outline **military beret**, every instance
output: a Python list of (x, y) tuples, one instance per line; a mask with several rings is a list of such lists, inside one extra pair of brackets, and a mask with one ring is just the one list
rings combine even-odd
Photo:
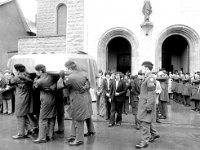
[(22, 72), (24, 72), (26, 69), (24, 65), (20, 64), (15, 64), (14, 66), (15, 70)]

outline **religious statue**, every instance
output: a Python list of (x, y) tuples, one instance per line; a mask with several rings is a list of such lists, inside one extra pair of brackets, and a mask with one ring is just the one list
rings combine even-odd
[(149, 21), (150, 16), (152, 12), (152, 8), (151, 5), (150, 0), (145, 0), (144, 3), (143, 9), (142, 12), (144, 15), (144, 21)]

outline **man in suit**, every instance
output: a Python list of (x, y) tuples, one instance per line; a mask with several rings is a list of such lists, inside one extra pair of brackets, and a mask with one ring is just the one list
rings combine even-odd
[(166, 119), (167, 117), (167, 103), (169, 102), (168, 89), (168, 77), (165, 70), (160, 70), (160, 72), (158, 72), (157, 80), (159, 81), (162, 89), (159, 97), (159, 111), (161, 112), (161, 116), (158, 118), (162, 119)]
[[(111, 103), (111, 111), (110, 120), (108, 126), (109, 127), (111, 127), (115, 125), (115, 121), (116, 120), (116, 124), (118, 126), (122, 125), (121, 124), (122, 118), (122, 110), (123, 104), (125, 100), (127, 88), (126, 83), (122, 78), (123, 77), (122, 73), (118, 73), (120, 72), (116, 73), (116, 80), (115, 80), (111, 83), (110, 90), (110, 99), (109, 99)], [(115, 116), (115, 115), (117, 112), (117, 116), (116, 119), (115, 120)]]
[(145, 76), (143, 81), (141, 85), (139, 102), (138, 105), (138, 110), (137, 117), (140, 121), (142, 130), (142, 136), (141, 140), (137, 145), (136, 143), (136, 148), (143, 148), (147, 147), (149, 142), (153, 142), (155, 139), (160, 137), (157, 133), (157, 132), (153, 124), (156, 120), (156, 79), (154, 75), (153, 75), (151, 71), (153, 67), (153, 65), (151, 62), (147, 61), (146, 61), (142, 63), (142, 72), (145, 73)]
[(105, 79), (103, 81), (103, 89), (105, 93), (105, 98), (106, 112), (106, 120), (109, 120), (110, 119), (110, 115), (111, 103), (109, 102), (110, 94), (110, 86), (113, 79), (110, 78), (111, 74), (110, 72), (105, 72)]
[(99, 107), (100, 103), (100, 98), (103, 92), (103, 74), (102, 70), (99, 70), (99, 77), (97, 79), (97, 83), (96, 81), (97, 88), (95, 94), (96, 92), (96, 103), (97, 111), (97, 115), (99, 115), (99, 109), (100, 105)]

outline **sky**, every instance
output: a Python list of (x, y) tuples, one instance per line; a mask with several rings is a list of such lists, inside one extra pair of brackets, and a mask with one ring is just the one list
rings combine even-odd
[[(16, 0), (19, 2), (21, 9), (22, 10), (25, 17), (26, 18), (34, 22), (35, 22), (35, 16), (37, 12), (37, 1), (35, 0)], [(0, 0), (0, 2), (7, 1), (5, 0)]]

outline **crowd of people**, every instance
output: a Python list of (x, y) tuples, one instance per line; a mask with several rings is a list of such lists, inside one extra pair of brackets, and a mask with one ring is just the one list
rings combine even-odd
[[(92, 119), (93, 110), (92, 109), (92, 100), (90, 92), (90, 83), (86, 73), (79, 70), (75, 62), (69, 61), (65, 63), (66, 71), (61, 71), (60, 74), (51, 74), (46, 71), (46, 66), (40, 64), (35, 67), (35, 73), (29, 74), (23, 64), (14, 64), (15, 71), (14, 74), (10, 71), (6, 70), (5, 72), (0, 74), (0, 110), (2, 114), (11, 114), (14, 110), (17, 121), (17, 134), (12, 137), (14, 139), (20, 139), (29, 137), (31, 135), (36, 137), (33, 143), (45, 143), (54, 139), (54, 134), (64, 134), (64, 114), (65, 112), (64, 105), (69, 104), (67, 111), (69, 115), (72, 119), (71, 124), (70, 135), (67, 139), (70, 146), (76, 146), (84, 144), (84, 136), (91, 136), (95, 135), (95, 131)], [(96, 82), (96, 90), (95, 88), (97, 115), (108, 121), (108, 127), (121, 126), (123, 113), (127, 115), (131, 113), (134, 116), (133, 121), (137, 130), (141, 130), (143, 134), (140, 142), (136, 144), (136, 148), (142, 148), (147, 147), (149, 143), (160, 137), (153, 124), (154, 122), (161, 123), (160, 119), (167, 119), (167, 106), (171, 99), (178, 103), (185, 105), (187, 107), (191, 106), (191, 101), (194, 101), (195, 105), (194, 111), (200, 112), (200, 95), (199, 90), (200, 80), (200, 76), (198, 72), (193, 75), (180, 71), (168, 72), (164, 69), (161, 69), (157, 72), (152, 72), (153, 64), (146, 60), (142, 65), (142, 70), (138, 71), (138, 75), (132, 75), (129, 71), (124, 74), (120, 72), (111, 72), (107, 71), (104, 73), (100, 69)], [(84, 121), (86, 124), (88, 132), (84, 134)], [(58, 130), (54, 132), (56, 120), (58, 125)]]

